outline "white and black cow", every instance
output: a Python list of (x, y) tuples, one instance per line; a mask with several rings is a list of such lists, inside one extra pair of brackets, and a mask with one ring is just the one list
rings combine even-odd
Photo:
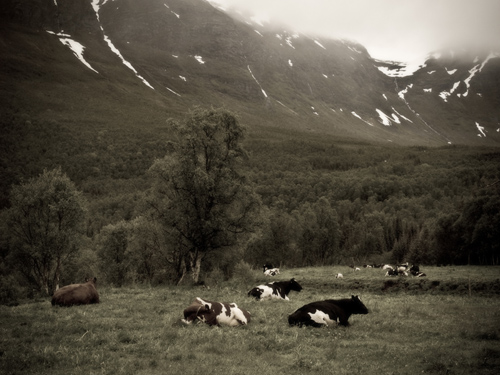
[(250, 321), (250, 314), (248, 311), (241, 309), (234, 303), (223, 303), (204, 300), (198, 297), (184, 310), (184, 318), (182, 321), (187, 324), (200, 321), (208, 324), (212, 326), (214, 325), (219, 326), (223, 325), (234, 326), (247, 325)]
[(288, 295), (292, 290), (299, 292), (302, 290), (302, 286), (293, 278), (289, 281), (274, 282), (262, 285), (255, 287), (248, 292), (248, 295), (255, 297), (257, 300), (272, 299), (270, 298), (289, 300)]
[(322, 327), (332, 325), (340, 325), (347, 326), (349, 325), (348, 320), (352, 314), (367, 314), (368, 310), (364, 304), (361, 301), (358, 296), (353, 296), (350, 299), (328, 300), (314, 302), (304, 305), (289, 316), (288, 321), (291, 326), (305, 326)]
[(268, 276), (277, 276), (275, 275), (280, 274), (280, 272), (279, 268), (274, 268), (270, 269), (266, 269), (264, 272), (265, 275)]
[(263, 272), (267, 271), (266, 270), (275, 268), (271, 263), (267, 263), (263, 265)]

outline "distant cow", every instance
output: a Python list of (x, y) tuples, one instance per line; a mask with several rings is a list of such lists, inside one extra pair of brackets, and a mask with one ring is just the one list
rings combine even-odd
[(328, 300), (314, 302), (304, 305), (289, 316), (288, 321), (290, 325), (320, 327), (332, 325), (340, 325), (347, 326), (349, 325), (348, 320), (352, 314), (367, 314), (368, 310), (364, 304), (361, 301), (358, 296), (352, 296), (352, 299)]
[(339, 273), (334, 277), (339, 278), (343, 278), (343, 274), (341, 273)]
[(92, 279), (87, 279), (85, 283), (81, 284), (73, 284), (65, 286), (59, 289), (53, 294), (51, 303), (52, 305), (67, 306), (88, 304), (99, 303), (99, 295), (97, 291), (96, 286), (97, 279), (95, 277)]
[(258, 300), (262, 300), (272, 298), (289, 300), (288, 295), (292, 290), (299, 292), (302, 290), (302, 286), (293, 278), (289, 281), (275, 282), (266, 284), (255, 287), (248, 292), (248, 295), (254, 297)]
[(234, 326), (247, 325), (250, 321), (250, 314), (248, 311), (241, 309), (234, 303), (223, 303), (204, 300), (198, 297), (183, 311), (184, 317), (183, 322), (189, 324), (195, 321), (201, 321), (213, 326), (219, 326), (223, 325)]
[(275, 268), (272, 264), (268, 263), (267, 263), (263, 265), (263, 272), (267, 271), (266, 270)]
[(384, 270), (388, 269), (387, 270), (391, 269), (392, 271), (393, 267), (391, 265), (387, 264), (383, 265), (381, 268)]
[(264, 271), (264, 274), (267, 276), (277, 276), (275, 275), (280, 274), (279, 268), (271, 268), (273, 269), (268, 269)]
[(389, 268), (386, 273), (385, 276), (396, 276), (398, 275), (398, 271), (391, 268)]

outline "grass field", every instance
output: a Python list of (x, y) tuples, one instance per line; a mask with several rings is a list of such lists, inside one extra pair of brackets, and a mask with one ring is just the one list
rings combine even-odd
[[(205, 288), (197, 287), (154, 287), (100, 288), (101, 304), (66, 308), (52, 307), (49, 299), (41, 299), (13, 307), (0, 306), (0, 374), (11, 374), (286, 374), (500, 374), (500, 267), (428, 267), (423, 270), (428, 275), (424, 284), (421, 279), (410, 278), (388, 280), (381, 269), (365, 269), (355, 272), (346, 267), (284, 269), (273, 281), (296, 278), (304, 288), (301, 293), (291, 292), (290, 301), (256, 301), (245, 295), (252, 287), (270, 279), (256, 269), (246, 281), (239, 279)], [(369, 315), (353, 315), (350, 319), (351, 327), (307, 328), (288, 327), (287, 316), (305, 303), (330, 298), (344, 298), (358, 294), (370, 311)], [(252, 313), (252, 320), (247, 327), (212, 327), (202, 324), (186, 326), (179, 322), (183, 310), (196, 296), (226, 302), (235, 302)], [(338, 280), (333, 277), (338, 272), (344, 273), (344, 279)]]

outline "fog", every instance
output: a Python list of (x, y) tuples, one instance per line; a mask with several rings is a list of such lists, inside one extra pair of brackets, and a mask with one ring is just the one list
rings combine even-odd
[(252, 14), (255, 20), (271, 23), (285, 23), (293, 31), (337, 38), (349, 39), (361, 43), (374, 58), (387, 60), (408, 61), (420, 58), (437, 49), (458, 46), (494, 47), (500, 50), (500, 0), (250, 0), (210, 0), (211, 4), (216, 4), (227, 9), (235, 9)]

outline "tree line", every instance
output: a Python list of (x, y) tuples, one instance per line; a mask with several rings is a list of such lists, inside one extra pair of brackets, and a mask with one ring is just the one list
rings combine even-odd
[(265, 262), (291, 267), (409, 261), (418, 264), (499, 264), (498, 240), (500, 236), (499, 153), (468, 148), (385, 147), (360, 143), (326, 142), (318, 137), (246, 138), (247, 132), (234, 114), (224, 109), (194, 109), (182, 122), (170, 121), (166, 126), (175, 135), (161, 145), (153, 141), (154, 152), (142, 150), (150, 159), (159, 149), (163, 157), (157, 157), (142, 174), (137, 171), (142, 162), (134, 163), (134, 178), (118, 175), (104, 178), (101, 171), (94, 170), (98, 177), (74, 180), (61, 168), (47, 169), (39, 175), (11, 186), (8, 203), (1, 212), (2, 236), (1, 299), (7, 301), (16, 293), (49, 294), (60, 285), (82, 280), (86, 277), (100, 275), (101, 281), (118, 286), (130, 283), (178, 283), (231, 278), (239, 267), (258, 267)]

